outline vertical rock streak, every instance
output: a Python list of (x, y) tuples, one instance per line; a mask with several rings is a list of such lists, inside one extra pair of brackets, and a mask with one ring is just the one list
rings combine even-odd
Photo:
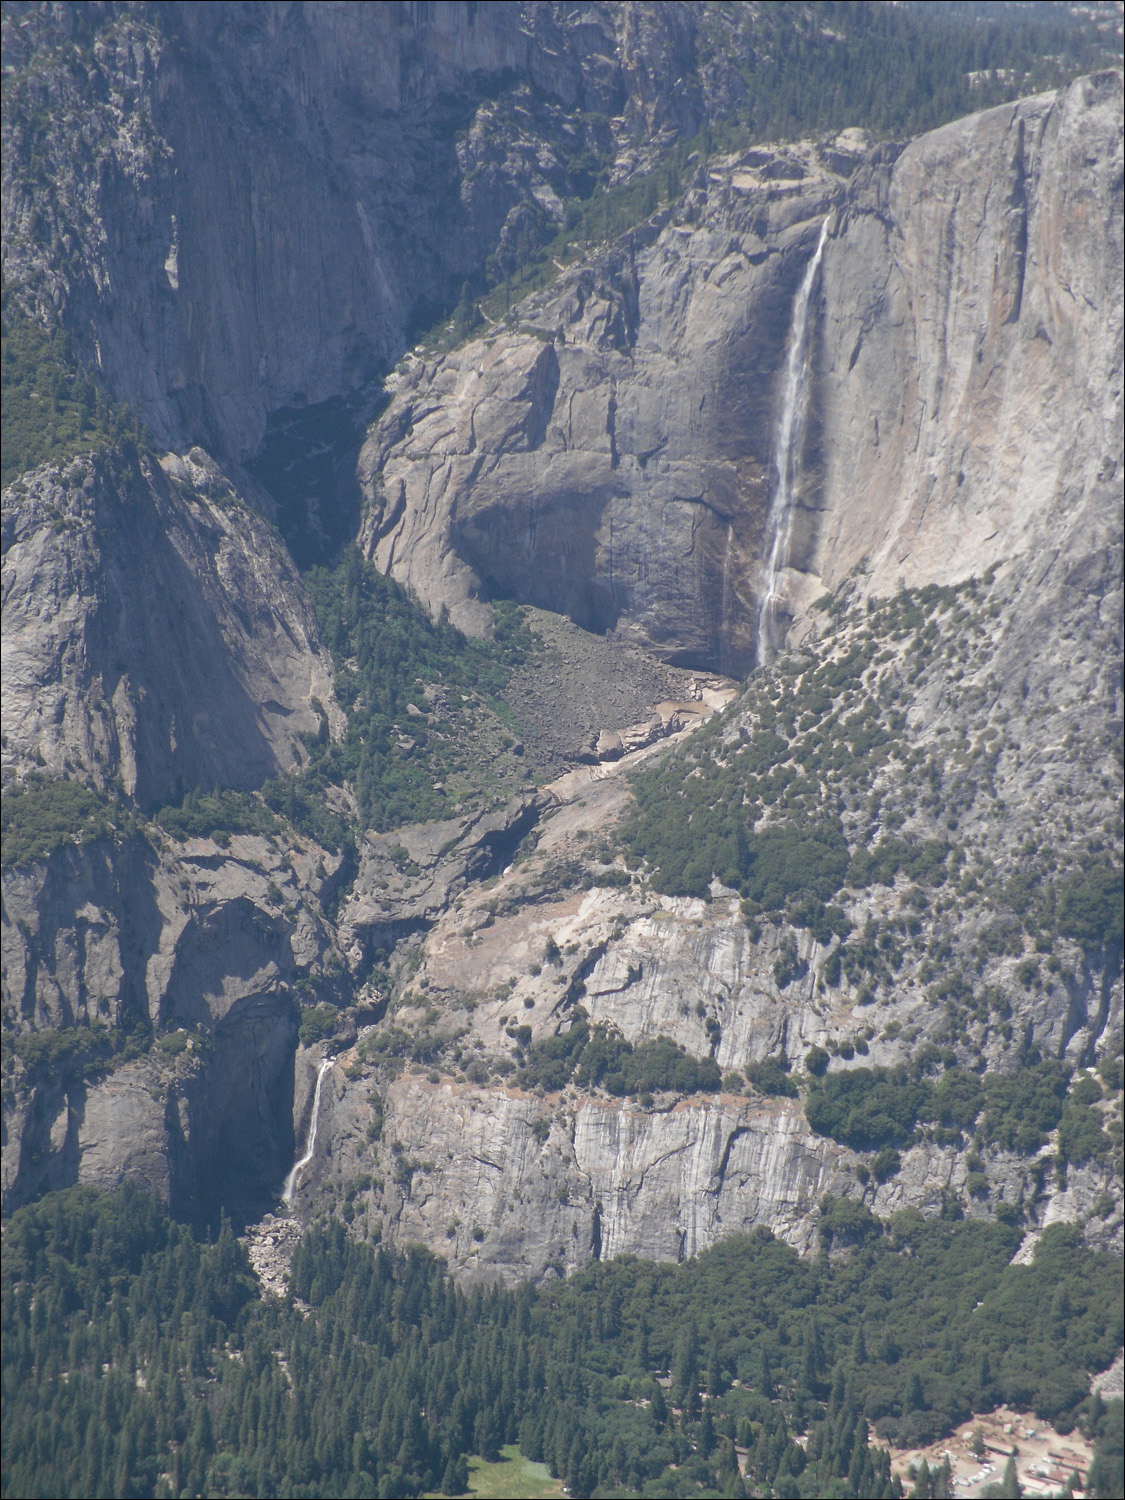
[(728, 670), (727, 654), (728, 628), (730, 605), (730, 573), (733, 545), (734, 528), (732, 522), (728, 522), (723, 562), (720, 614), (719, 647), (719, 671), (725, 674)]
[(817, 246), (804, 274), (793, 305), (787, 339), (785, 377), (775, 443), (775, 487), (766, 530), (771, 539), (766, 587), (760, 607), (757, 633), (759, 666), (772, 658), (778, 648), (776, 617), (781, 571), (787, 566), (809, 401), (810, 344), (809, 315), (811, 297), (827, 237), (828, 217), (823, 222)]
[(309, 1131), (305, 1152), (292, 1168), (286, 1180), (283, 1195), (286, 1206), (292, 1206), (298, 1179), (301, 1172), (314, 1156), (319, 1112), (323, 1081), (326, 1073), (332, 1066), (332, 1059), (326, 1058), (320, 1063), (314, 1094)]

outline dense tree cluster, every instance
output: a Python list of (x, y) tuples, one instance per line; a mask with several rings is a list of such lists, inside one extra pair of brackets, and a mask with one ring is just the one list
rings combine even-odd
[(1125, 1406), (1119, 1398), (1106, 1404), (1098, 1400), (1092, 1403), (1088, 1423), (1091, 1434), (1095, 1441), (1094, 1456), (1087, 1477), (1088, 1491), (1092, 1496), (1107, 1497), (1125, 1493), (1125, 1425), (1123, 1421)]
[(6, 784), (0, 804), (0, 832), (2, 836), (2, 860), (5, 865), (18, 865), (43, 858), (54, 850), (68, 844), (81, 844), (130, 830), (134, 824), (126, 809), (110, 797), (95, 789), (74, 781), (37, 775), (28, 777), (24, 782)]
[(0, 344), (0, 385), (3, 393), (4, 435), (0, 480), (4, 485), (45, 462), (62, 462), (81, 452), (144, 440), (141, 426), (128, 408), (113, 401), (101, 384), (79, 366), (67, 334), (59, 329), (47, 330), (20, 314), (17, 308), (5, 306)]
[[(795, 657), (752, 679), (743, 708), (744, 725), (735, 744), (722, 723), (701, 732), (681, 760), (667, 761), (634, 777), (637, 809), (623, 830), (631, 864), (645, 866), (657, 891), (705, 898), (714, 879), (744, 895), (748, 915), (782, 916), (826, 942), (850, 931), (839, 912), (826, 907), (841, 891), (893, 885), (901, 876), (924, 889), (943, 886), (965, 858), (953, 840), (906, 837), (883, 825), (872, 789), (881, 774), (915, 775), (940, 788), (941, 766), (911, 749), (896, 673), (886, 670), (897, 646), (906, 645), (924, 663), (929, 654), (934, 612), (959, 605), (958, 590), (930, 587), (913, 593), (907, 591), (871, 611), (866, 627), (817, 660)], [(1103, 878), (1100, 865), (1094, 878), (1073, 876), (1076, 906), (1095, 905), (1094, 926), (1111, 920), (1101, 887), (1116, 889), (1113, 873)], [(842, 822), (842, 812), (861, 796), (870, 799), (867, 814)]]
[(234, 834), (254, 834), (272, 836), (283, 832), (283, 821), (257, 794), (226, 789), (208, 792), (192, 789), (185, 794), (180, 802), (159, 807), (154, 815), (154, 820), (176, 839), (211, 838), (224, 847)]
[(549, 1465), (576, 1494), (841, 1496), (901, 1494), (878, 1440), (926, 1443), (976, 1411), (1006, 1401), (1068, 1428), (1079, 1421), (1103, 1436), (1095, 1493), (1110, 1494), (1120, 1467), (1120, 1413), (1085, 1395), (1087, 1371), (1109, 1364), (1123, 1332), (1114, 1259), (1084, 1249), (1072, 1228), (1048, 1229), (1030, 1267), (1010, 1264), (1020, 1231), (996, 1223), (928, 1222), (909, 1212), (882, 1224), (857, 1204), (825, 1204), (824, 1238), (833, 1255), (807, 1261), (764, 1231), (730, 1240), (683, 1266), (614, 1260), (542, 1289), (459, 1291), (441, 1263), (420, 1249), (400, 1255), (349, 1239), (339, 1223), (310, 1230), (294, 1255), (289, 1302), (259, 1298), (243, 1252), (225, 1224), (214, 1243), (202, 1244), (132, 1189), (105, 1196), (74, 1188), (16, 1213), (7, 1229), (3, 1273), (4, 1496), (393, 1495), (465, 1491), (469, 1454), (495, 1458), (507, 1442)]
[(897, 7), (868, 5), (856, 0), (831, 0), (813, 13), (813, 26), (785, 25), (783, 4), (763, 7), (771, 34), (755, 61), (745, 118), (761, 139), (781, 139), (859, 124), (881, 137), (907, 137), (996, 102), (1056, 84), (1074, 71), (1109, 65), (1112, 47), (1052, 7), (1020, 8), (1018, 13), (1001, 6), (959, 5)]
[[(897, 1171), (900, 1159), (891, 1148), (907, 1146), (927, 1135), (938, 1143), (962, 1146), (972, 1136), (976, 1149), (988, 1146), (1027, 1157), (1044, 1148), (1052, 1131), (1059, 1127), (1057, 1161), (1060, 1170), (1094, 1160), (1120, 1169), (1120, 1138), (1108, 1133), (1097, 1105), (1116, 1091), (1104, 1088), (1096, 1076), (1079, 1071), (1068, 1093), (1069, 1069), (1054, 1061), (1029, 1062), (1017, 1071), (980, 1076), (954, 1065), (945, 1069), (936, 1081), (925, 1075), (927, 1066), (941, 1065), (932, 1053), (922, 1054), (912, 1067), (877, 1068), (857, 1067), (811, 1078), (803, 1105), (811, 1128), (860, 1152), (879, 1151), (874, 1173), (880, 1181), (889, 1165)], [(971, 1155), (969, 1187), (985, 1191), (985, 1181), (977, 1157)]]
[(702, 731), (681, 762), (669, 760), (634, 777), (637, 809), (623, 831), (631, 863), (648, 867), (654, 888), (672, 894), (706, 897), (713, 879), (744, 894), (749, 914), (785, 915), (797, 925), (846, 936), (840, 915), (828, 916), (826, 906), (841, 890), (893, 884), (899, 874), (930, 886), (945, 883), (950, 847), (939, 840), (913, 841), (875, 829), (869, 845), (854, 826), (849, 837), (839, 816), (845, 796), (864, 790), (887, 761), (904, 755), (902, 713), (865, 690), (864, 677), (876, 657), (875, 643), (855, 642), (841, 657), (791, 664), (752, 684), (747, 708), (756, 723), (734, 744), (719, 742), (720, 727)]
[(566, 1032), (530, 1045), (515, 1077), (522, 1087), (535, 1087), (557, 1092), (571, 1082), (584, 1089), (603, 1088), (613, 1096), (648, 1095), (664, 1090), (687, 1094), (718, 1091), (721, 1081), (720, 1070), (712, 1058), (696, 1059), (669, 1038), (661, 1037), (634, 1045), (606, 1025), (591, 1027), (580, 1018)]

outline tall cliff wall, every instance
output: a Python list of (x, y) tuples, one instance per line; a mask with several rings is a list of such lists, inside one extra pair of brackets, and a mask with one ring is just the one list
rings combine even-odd
[(299, 997), (315, 987), (325, 996), (335, 993), (340, 960), (323, 908), (340, 860), (308, 846), (280, 848), (270, 839), (238, 835), (221, 847), (207, 838), (178, 843), (150, 828), (148, 834), (64, 848), (26, 868), (4, 868), (2, 937), (6, 1064), (12, 1032), (93, 1043), (71, 1055), (33, 1056), (5, 1087), (2, 1191), (6, 1212), (43, 1190), (81, 1181), (109, 1189), (127, 1177), (159, 1195), (180, 1214), (207, 1213), (222, 1201), (248, 1201), (279, 1188), (293, 1156), (292, 1094)]
[(432, 322), (493, 254), (515, 265), (516, 243), (562, 221), (564, 199), (591, 186), (593, 171), (617, 158), (625, 171), (642, 140), (650, 152), (679, 133), (688, 133), (746, 88), (721, 48), (702, 70), (694, 59), (700, 12), (682, 4), (589, 6), (576, 26), (567, 6), (453, 2), (438, 7), (397, 2), (373, 6), (330, 3), (47, 6), (15, 3), (4, 8), (5, 107), (4, 262), (8, 289), (25, 307), (67, 324), (86, 359), (169, 447), (199, 443), (236, 462), (259, 449), (269, 413), (347, 395), (381, 372), (402, 351), (408, 326)]
[(251, 786), (302, 763), (301, 735), (316, 734), (319, 721), (311, 700), (332, 705), (331, 666), (319, 643), (315, 619), (290, 557), (277, 534), (201, 449), (163, 460), (98, 454), (61, 466), (46, 466), (5, 489), (3, 515), (3, 763), (6, 774), (34, 769), (87, 779), (104, 788), (117, 783), (146, 810), (193, 787)]
[[(794, 299), (827, 222), (823, 259), (810, 296), (810, 406), (780, 608), (800, 648), (705, 741), (716, 764), (746, 746), (775, 745), (778, 806), (824, 730), (840, 756), (799, 810), (830, 810), (854, 856), (895, 835), (948, 848), (940, 893), (892, 875), (839, 897), (878, 984), (841, 965), (842, 942), (781, 919), (756, 929), (728, 887), (669, 897), (615, 843), (629, 791), (606, 764), (505, 806), (378, 838), (356, 829), (358, 875), (283, 824), (272, 836), (175, 841), (143, 819), (187, 787), (248, 786), (299, 766), (321, 702), (338, 730), (329, 663), (266, 496), (240, 470), (275, 424), (365, 389), (486, 258), (510, 256), (598, 166), (625, 178), (745, 86), (694, 21), (728, 12), (684, 5), (344, 5), (6, 6), (5, 279), (15, 306), (69, 329), (82, 356), (142, 414), (161, 457), (93, 456), (28, 472), (4, 493), (4, 768), (122, 787), (131, 827), (4, 871), (4, 1022), (21, 1047), (5, 1065), (5, 1202), (16, 1205), (48, 1186), (137, 1178), (185, 1212), (277, 1189), (309, 1118), (315, 1061), (339, 1050), (298, 1209), (337, 1205), (401, 1243), (424, 1239), (468, 1276), (550, 1276), (601, 1252), (677, 1256), (759, 1223), (806, 1248), (825, 1191), (936, 1213), (949, 1193), (982, 1214), (1003, 1202), (1033, 1230), (1053, 1213), (1082, 1217), (1091, 1237), (1120, 1238), (1120, 1184), (1098, 1162), (1073, 1170), (1065, 1193), (1043, 1185), (1046, 1160), (995, 1150), (971, 1199), (966, 1146), (923, 1137), (881, 1183), (859, 1153), (808, 1129), (797, 1102), (744, 1089), (746, 1063), (823, 1044), (837, 1068), (910, 1061), (929, 1046), (967, 1067), (1004, 1070), (1033, 1055), (1091, 1063), (1121, 1026), (1120, 942), (1034, 928), (1003, 894), (1071, 879), (1119, 836), (1121, 602), (1121, 78), (1114, 73), (961, 121), (904, 147), (870, 148), (861, 135), (710, 160), (682, 198), (612, 245), (585, 254), (482, 340), (404, 361), (360, 462), (363, 549), (428, 605), (481, 632), (495, 594), (528, 600), (673, 661), (743, 675), (758, 662), (779, 398)], [(599, 1088), (521, 1086), (528, 1047), (582, 1023), (611, 1027), (630, 1045), (666, 1035), (728, 1074), (721, 1093), (623, 1100)], [(901, 604), (910, 629), (874, 641), (863, 608), (907, 585), (964, 581), (995, 566), (978, 590)], [(831, 686), (801, 699), (786, 757), (769, 730), (822, 667)], [(302, 1002), (354, 1002), (305, 1029), (336, 1036), (297, 1049)], [(902, 755), (856, 752), (873, 719), (893, 727)], [(615, 754), (656, 737), (604, 720)]]
[(1110, 515), (1121, 476), (1121, 76), (1110, 74), (954, 124), (895, 152), (862, 153), (851, 138), (830, 148), (751, 153), (712, 170), (680, 204), (522, 306), (516, 329), (498, 330), (444, 358), (405, 366), (395, 398), (360, 459), (368, 502), (362, 540), (374, 560), (468, 629), (482, 628), (480, 601), (496, 591), (568, 613), (589, 629), (626, 628), (674, 660), (738, 671), (752, 666), (770, 546), (767, 524), (790, 304), (826, 217), (830, 230), (813, 302), (813, 392), (782, 609), (792, 618), (861, 563), (872, 591), (958, 579), (1039, 545), (1092, 495)]

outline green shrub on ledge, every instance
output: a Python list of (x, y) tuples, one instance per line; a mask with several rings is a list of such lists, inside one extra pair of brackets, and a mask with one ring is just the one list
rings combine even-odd
[(128, 814), (104, 794), (76, 781), (48, 779), (36, 776), (20, 784), (11, 783), (4, 789), (0, 814), (0, 837), (2, 841), (2, 861), (5, 866), (26, 864), (46, 857), (66, 844), (82, 844), (128, 830), (131, 826)]

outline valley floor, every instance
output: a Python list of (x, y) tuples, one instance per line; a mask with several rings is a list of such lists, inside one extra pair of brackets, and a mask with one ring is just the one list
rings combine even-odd
[[(976, 1415), (961, 1425), (946, 1439), (921, 1448), (891, 1449), (893, 1472), (901, 1477), (905, 1486), (911, 1482), (912, 1474), (924, 1459), (932, 1471), (939, 1469), (947, 1453), (951, 1462), (953, 1484), (959, 1496), (976, 1497), (1001, 1479), (1009, 1456), (1015, 1456), (1018, 1479), (1023, 1494), (1030, 1497), (1053, 1495), (1066, 1488), (1072, 1473), (1086, 1476), (1093, 1454), (1093, 1445), (1076, 1429), (1064, 1436), (1029, 1412), (1017, 1412), (1005, 1406), (985, 1415)], [(979, 1459), (974, 1452), (973, 1437), (978, 1428), (983, 1439), (985, 1453)]]

